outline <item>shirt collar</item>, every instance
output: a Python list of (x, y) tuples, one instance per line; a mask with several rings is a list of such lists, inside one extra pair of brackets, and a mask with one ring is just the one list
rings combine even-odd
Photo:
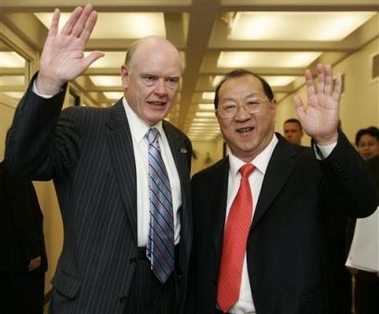
[(162, 121), (158, 122), (155, 126), (150, 126), (139, 117), (133, 110), (127, 102), (125, 98), (123, 98), (123, 103), (126, 114), (127, 117), (129, 122), (131, 133), (137, 143), (139, 143), (144, 139), (147, 132), (150, 127), (154, 127), (157, 128), (161, 136), (161, 138), (164, 133), (163, 128)]
[[(266, 171), (269, 161), (276, 146), (278, 142), (278, 140), (274, 133), (273, 134), (272, 139), (265, 149), (258, 155), (253, 159), (251, 163), (264, 175)], [(246, 163), (232, 154), (231, 153), (229, 157), (230, 167), (230, 172), (234, 177), (238, 175), (237, 174), (241, 166), (242, 166)]]

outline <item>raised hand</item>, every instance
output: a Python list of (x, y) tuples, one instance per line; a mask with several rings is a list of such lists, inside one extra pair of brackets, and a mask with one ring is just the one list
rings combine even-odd
[(92, 51), (88, 56), (84, 57), (84, 53), (85, 47), (97, 21), (97, 12), (93, 10), (92, 5), (88, 4), (84, 7), (76, 7), (60, 33), (58, 35), (58, 30), (60, 15), (60, 11), (56, 9), (53, 15), (51, 25), (41, 54), (40, 67), (36, 84), (37, 91), (42, 94), (51, 95), (58, 93), (64, 84), (74, 79), (84, 72), (93, 62), (104, 55), (101, 51)]
[(307, 89), (308, 104), (305, 106), (302, 100), (299, 96), (295, 96), (295, 105), (299, 119), (305, 132), (311, 137), (320, 145), (327, 145), (336, 142), (338, 137), (339, 106), (341, 95), (342, 85), (342, 81), (340, 76), (337, 77), (335, 85), (333, 81), (333, 74), (330, 65), (324, 66), (318, 63), (317, 68), (318, 74), (317, 83), (317, 87), (314, 81), (310, 69), (305, 72), (306, 85)]

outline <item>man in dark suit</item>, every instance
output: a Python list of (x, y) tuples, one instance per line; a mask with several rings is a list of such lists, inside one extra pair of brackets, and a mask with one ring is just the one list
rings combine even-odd
[[(328, 314), (328, 297), (324, 246), (326, 214), (330, 211), (343, 211), (347, 215), (362, 217), (369, 215), (376, 209), (377, 201), (374, 185), (362, 160), (342, 132), (338, 131), (338, 111), (342, 81), (338, 77), (334, 87), (331, 67), (318, 64), (318, 83), (316, 88), (310, 71), (305, 72), (308, 104), (305, 108), (300, 98), (295, 98), (297, 112), (304, 130), (312, 139), (312, 148), (305, 148), (289, 143), (274, 131), (276, 104), (272, 90), (265, 80), (249, 71), (236, 70), (226, 75), (216, 88), (215, 101), (216, 114), (223, 135), (231, 151), (230, 155), (195, 175), (192, 180), (192, 201), (194, 225), (194, 233), (190, 269), (190, 293), (187, 307), (190, 313), (203, 314), (208, 313), (307, 314)], [(247, 195), (242, 204), (253, 202), (248, 206), (234, 206), (233, 200), (237, 194), (239, 199), (242, 194)], [(238, 173), (247, 166), (252, 169), (256, 168), (245, 181), (247, 176)], [(242, 175), (244, 193), (237, 193)], [(243, 221), (238, 218), (250, 211), (250, 216)], [(245, 236), (242, 231), (247, 219), (248, 227)], [(233, 214), (243, 208), (243, 213)]]
[[(96, 22), (97, 14), (89, 4), (75, 9), (62, 31), (58, 35), (59, 9), (54, 12), (50, 29), (41, 57), (40, 69), (17, 108), (6, 146), (6, 163), (10, 170), (16, 174), (39, 180), (54, 180), (64, 226), (64, 244), (55, 275), (52, 280), (53, 290), (50, 308), (51, 313), (89, 314), (154, 313), (178, 314), (182, 312), (187, 279), (189, 256), (192, 239), (189, 180), (192, 147), (188, 138), (174, 126), (163, 120), (173, 107), (182, 71), (182, 63), (178, 52), (172, 44), (163, 38), (154, 36), (141, 39), (129, 47), (121, 73), (124, 96), (112, 108), (71, 107), (61, 111), (68, 82), (74, 79), (88, 68), (90, 64), (104, 54), (95, 50), (84, 58), (85, 46)], [(167, 271), (167, 279), (158, 278), (152, 270), (153, 251), (146, 252), (150, 238), (150, 210), (148, 176), (148, 143), (145, 135), (152, 126), (158, 130), (161, 155), (166, 166), (170, 183), (172, 199), (172, 251), (171, 258), (175, 260), (174, 270)]]
[(44, 305), (44, 289), (45, 273), (47, 269), (47, 262), (44, 239), (43, 228), (43, 217), (35, 190), (31, 181), (13, 177), (8, 173), (2, 161), (0, 167), (0, 281), (0, 313), (13, 314), (42, 314)]

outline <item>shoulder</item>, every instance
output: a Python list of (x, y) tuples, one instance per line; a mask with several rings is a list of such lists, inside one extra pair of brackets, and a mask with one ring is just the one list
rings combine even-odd
[(229, 157), (227, 156), (218, 161), (212, 165), (200, 171), (195, 174), (194, 175), (192, 179), (194, 181), (208, 179), (212, 179), (217, 178), (221, 175), (226, 174), (227, 176), (229, 169)]

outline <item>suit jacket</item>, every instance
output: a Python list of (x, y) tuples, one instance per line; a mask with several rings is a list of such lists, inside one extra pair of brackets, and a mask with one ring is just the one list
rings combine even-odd
[[(311, 148), (305, 149), (287, 142), (278, 134), (279, 141), (269, 162), (255, 210), (246, 248), (249, 279), (257, 314), (328, 314), (327, 301), (324, 242), (325, 234), (325, 212), (344, 209), (347, 215), (363, 217), (368, 215), (374, 211), (377, 203), (374, 187), (362, 160), (343, 134), (340, 134), (337, 145), (329, 157), (321, 161), (317, 161)], [(217, 285), (224, 227), (227, 197), (229, 162), (227, 157), (197, 174), (192, 178), (192, 201), (194, 225), (194, 235), (190, 269), (190, 295), (187, 307), (190, 313), (203, 314), (214, 314), (216, 305)]]
[(30, 260), (41, 256), (41, 266), (33, 272), (45, 272), (47, 269), (47, 262), (44, 239), (43, 228), (43, 217), (34, 187), (31, 181), (13, 177), (8, 172), (3, 162), (0, 165), (0, 249), (1, 253), (0, 258), (0, 271), (27, 273)]
[[(64, 245), (52, 283), (54, 288), (51, 303), (52, 313), (109, 314), (124, 313), (124, 306), (130, 289), (137, 256), (137, 179), (131, 133), (121, 99), (112, 108), (69, 107), (61, 112), (65, 89), (51, 99), (44, 99), (34, 94), (30, 87), (18, 106), (6, 146), (6, 161), (9, 167), (14, 173), (38, 180), (54, 180), (64, 226)], [(164, 122), (163, 126), (180, 176), (182, 199), (182, 205), (180, 209), (181, 227), (179, 250), (177, 295), (180, 301), (184, 300), (189, 256), (192, 239), (190, 204), (190, 184), (189, 179), (192, 148), (189, 139), (171, 124)]]

